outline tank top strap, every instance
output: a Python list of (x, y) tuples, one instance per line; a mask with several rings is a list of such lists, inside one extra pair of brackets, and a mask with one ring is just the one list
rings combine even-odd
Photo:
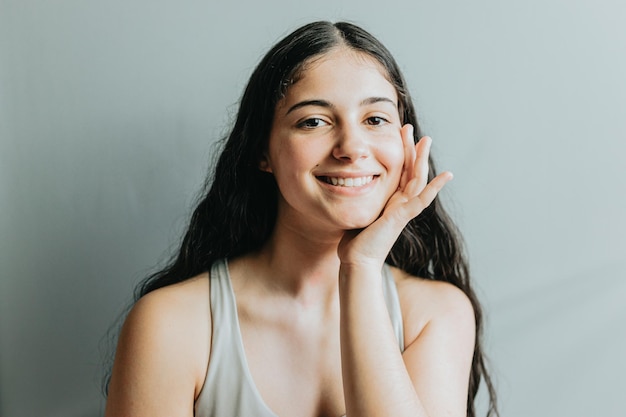
[(194, 412), (194, 417), (250, 416), (267, 417), (277, 417), (263, 401), (252, 380), (245, 355), (238, 319), (236, 302), (229, 274), (226, 259), (215, 261), (210, 270), (210, 302), (212, 318), (212, 335), (209, 365), (204, 385), (195, 403)]
[(389, 265), (385, 264), (384, 265), (382, 273), (383, 281), (383, 292), (393, 329), (397, 339), (400, 350), (402, 353), (404, 350), (404, 334), (402, 314), (398, 293), (395, 281)]

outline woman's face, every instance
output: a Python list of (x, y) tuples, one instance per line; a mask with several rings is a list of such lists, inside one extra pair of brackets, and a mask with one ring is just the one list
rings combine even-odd
[(284, 98), (277, 103), (266, 156), (259, 166), (274, 175), (280, 192), (278, 220), (345, 230), (366, 227), (378, 217), (390, 196), (397, 190), (404, 159), (396, 90), (384, 75), (384, 69), (376, 60), (363, 53), (340, 47), (307, 64), (298, 81), (289, 87)]

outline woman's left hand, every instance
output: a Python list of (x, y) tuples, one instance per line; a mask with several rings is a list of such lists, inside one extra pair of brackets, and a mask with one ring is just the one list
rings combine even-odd
[(389, 199), (378, 219), (364, 229), (358, 230), (346, 231), (337, 251), (343, 265), (375, 265), (381, 267), (393, 245), (408, 222), (420, 214), (434, 200), (438, 193), (448, 181), (452, 179), (452, 174), (446, 170), (428, 182), (428, 173), (429, 169), (428, 160), (432, 139), (426, 136), (422, 137), (415, 145), (413, 139), (413, 126), (408, 124), (401, 127), (401, 134), (404, 150), (404, 163), (398, 189)]

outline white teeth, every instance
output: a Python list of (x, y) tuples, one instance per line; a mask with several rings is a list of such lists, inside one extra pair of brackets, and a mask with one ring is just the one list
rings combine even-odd
[(337, 186), (337, 185), (345, 187), (359, 187), (365, 185), (369, 183), (373, 180), (373, 176), (366, 176), (362, 177), (351, 178), (335, 177), (327, 177), (327, 181), (333, 185)]

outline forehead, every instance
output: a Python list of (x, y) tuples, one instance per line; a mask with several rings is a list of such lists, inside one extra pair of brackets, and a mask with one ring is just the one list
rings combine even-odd
[(358, 100), (372, 96), (385, 96), (397, 102), (397, 93), (386, 70), (381, 63), (368, 54), (345, 47), (338, 47), (320, 56), (315, 57), (304, 63), (292, 83), (287, 89), (283, 98), (279, 102), (277, 107), (283, 106), (294, 100), (313, 97), (329, 99), (333, 98), (340, 101), (352, 99)]
[(390, 77), (383, 65), (375, 58), (368, 53), (345, 46), (338, 46), (320, 55), (314, 56), (305, 61), (297, 72), (297, 75), (293, 81), (294, 84), (312, 71), (319, 69), (320, 65), (325, 66), (334, 67), (339, 63), (349, 64), (355, 68), (359, 67), (363, 67), (375, 70), (382, 76), (389, 81)]

